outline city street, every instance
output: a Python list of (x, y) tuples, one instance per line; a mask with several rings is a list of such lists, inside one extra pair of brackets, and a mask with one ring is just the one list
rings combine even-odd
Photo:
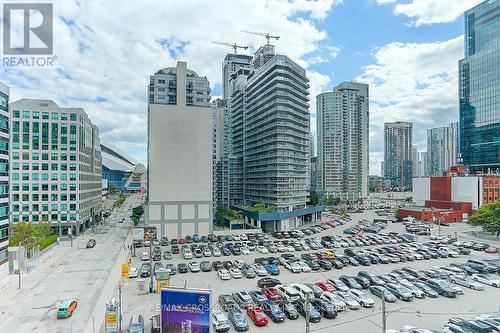
[[(116, 261), (128, 253), (123, 247), (132, 223), (129, 218), (131, 213), (127, 211), (128, 207), (137, 206), (140, 202), (140, 195), (134, 195), (127, 198), (121, 208), (113, 212), (104, 225), (99, 226), (94, 234), (87, 233), (76, 238), (72, 248), (69, 241), (62, 242), (51, 250), (50, 256), (28, 274), (23, 274), (22, 289), (18, 291), (17, 276), (10, 276), (12, 282), (0, 291), (0, 332), (83, 332), (87, 329), (90, 333), (95, 320), (96, 332), (101, 323), (93, 316), (94, 311), (104, 316), (104, 307), (96, 310), (96, 304), (103, 304), (102, 295), (107, 292), (105, 287), (111, 272), (115, 270), (121, 262)], [(78, 301), (78, 305), (72, 317), (65, 319), (56, 319), (56, 313), (61, 301), (74, 298)], [(84, 248), (89, 238), (94, 238), (97, 243), (95, 247), (90, 249)], [(124, 223), (118, 223), (122, 218), (126, 218)], [(111, 282), (116, 285), (116, 280)]]

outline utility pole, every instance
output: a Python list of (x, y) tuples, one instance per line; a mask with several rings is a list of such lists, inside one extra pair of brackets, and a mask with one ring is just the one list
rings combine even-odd
[(119, 286), (119, 332), (121, 332), (122, 328), (122, 298), (121, 281), (122, 281), (121, 279), (118, 288)]
[(310, 331), (310, 321), (309, 323), (310, 317), (310, 294), (309, 292), (307, 293), (306, 294), (305, 310), (306, 316), (305, 320), (306, 322), (306, 333), (309, 333)]
[(152, 294), (153, 292), (153, 275), (154, 269), (153, 271), (152, 254), (152, 239), (150, 239), (149, 242), (150, 242), (149, 247), (149, 252), (150, 270), (150, 290)]
[(382, 333), (386, 333), (386, 318), (387, 320), (386, 314), (385, 297), (385, 291), (382, 291), (382, 295), (381, 299), (382, 303)]

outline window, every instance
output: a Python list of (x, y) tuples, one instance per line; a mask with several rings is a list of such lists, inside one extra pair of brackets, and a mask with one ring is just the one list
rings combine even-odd
[(48, 153), (42, 153), (42, 160), (49, 160), (49, 156)]
[(12, 152), (12, 158), (18, 160), (19, 160), (19, 155), (20, 157), (19, 152)]
[(52, 112), (51, 115), (51, 119), (55, 121), (59, 120), (58, 119), (58, 113), (54, 112)]
[(42, 184), (42, 191), (48, 191), (49, 187), (48, 188), (48, 184)]
[(39, 119), (39, 112), (33, 111), (32, 114), (33, 119)]
[(58, 160), (58, 153), (51, 153), (51, 160)]
[(48, 211), (48, 204), (42, 204), (42, 211)]
[(35, 191), (39, 191), (39, 184), (34, 183), (33, 185), (32, 183), (32, 190)]
[(29, 173), (23, 173), (22, 176), (22, 180), (29, 180)]
[(32, 155), (32, 159), (35, 160), (39, 160), (39, 153), (35, 152), (33, 152)]
[(58, 189), (58, 185), (56, 184), (51, 184), (51, 191), (57, 191)]
[(70, 121), (75, 121), (77, 120), (77, 116), (76, 113), (71, 113), (70, 116)]
[(49, 113), (47, 112), (42, 112), (42, 119), (48, 120), (49, 118)]
[(67, 120), (67, 113), (61, 113), (61, 120)]
[(29, 119), (30, 117), (30, 112), (28, 111), (23, 111), (22, 114), (23, 115), (23, 119)]
[(32, 163), (32, 170), (36, 170), (35, 171), (39, 170), (39, 163)]
[(19, 173), (12, 173), (12, 180), (19, 180)]
[(60, 180), (62, 181), (66, 181), (67, 179), (67, 174), (63, 173), (64, 174), (60, 174)]
[(42, 170), (47, 171), (48, 171), (48, 163), (42, 163)]
[(12, 117), (15, 118), (19, 118), (20, 116), (20, 111), (14, 110), (12, 114)]
[(24, 152), (22, 155), (22, 159), (25, 160), (29, 160), (29, 154), (28, 152)]
[(29, 183), (23, 183), (22, 186), (22, 190), (25, 191), (29, 191), (30, 185), (29, 187)]
[(67, 190), (67, 184), (65, 183), (61, 183), (60, 185), (60, 189), (63, 191)]
[(56, 173), (52, 173), (51, 176), (51, 180), (53, 181), (57, 181), (58, 179), (58, 174)]
[(57, 171), (58, 169), (58, 164), (56, 163), (52, 163), (51, 166), (51, 170), (53, 171)]
[(56, 204), (51, 204), (51, 211), (57, 211), (58, 209), (58, 205)]
[(76, 174), (72, 173), (70, 173), (69, 177), (70, 181), (76, 181)]
[(39, 173), (32, 173), (32, 180), (34, 181), (38, 181), (39, 179)]
[(19, 163), (17, 162), (13, 162), (12, 165), (12, 170), (19, 170)]
[(41, 179), (43, 180), (41, 181), (48, 181), (48, 173), (42, 173)]
[(39, 201), (39, 194), (32, 194), (32, 201)]

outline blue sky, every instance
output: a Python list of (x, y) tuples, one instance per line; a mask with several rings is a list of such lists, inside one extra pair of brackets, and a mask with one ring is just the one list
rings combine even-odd
[(11, 100), (22, 98), (52, 99), (61, 106), (83, 107), (100, 129), (101, 140), (117, 145), (142, 162), (146, 162), (147, 133), (146, 90), (150, 75), (159, 69), (174, 65), (177, 60), (186, 60), (189, 68), (210, 79), (214, 98), (221, 94), (221, 61), (230, 49), (210, 43), (214, 41), (238, 42), (254, 50), (264, 42), (262, 38), (242, 33), (241, 29), (274, 33), (282, 36), (276, 44), (277, 51), (289, 56), (306, 69), (310, 80), (311, 130), (315, 133), (315, 96), (345, 80), (354, 80), (370, 84), (370, 174), (378, 174), (383, 156), (383, 122), (405, 120), (414, 122), (414, 142), (421, 151), (426, 149), (426, 129), (447, 124), (457, 120), (457, 63), (463, 53), (463, 12), (481, 0), (186, 0), (160, 0), (126, 1), (122, 7), (111, 1), (54, 0), (54, 54), (58, 56), (55, 66), (50, 68), (11, 68), (0, 66), (0, 80), (11, 87)]

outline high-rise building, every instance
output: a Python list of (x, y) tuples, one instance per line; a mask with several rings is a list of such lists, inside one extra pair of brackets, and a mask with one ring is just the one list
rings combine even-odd
[[(158, 235), (173, 238), (194, 233), (207, 234), (212, 231), (213, 157), (213, 116), (210, 104), (210, 86), (206, 77), (201, 77), (194, 71), (187, 69), (187, 63), (178, 61), (176, 66), (160, 70), (150, 77), (149, 94), (154, 96), (149, 98), (148, 113), (148, 187), (145, 211), (146, 225), (157, 227)], [(164, 90), (171, 87), (175, 88), (172, 93)]]
[(240, 54), (228, 53), (224, 59), (223, 64), (222, 78), (223, 80), (223, 98), (227, 100), (230, 96), (231, 92), (230, 90), (230, 86), (229, 82), (232, 75), (237, 72), (241, 68), (250, 68), (251, 64), (252, 56), (248, 55)]
[(428, 153), (426, 152), (419, 152), (418, 166), (417, 170), (417, 174), (413, 176), (415, 176), (424, 177), (429, 175), (428, 168)]
[(319, 178), (317, 186), (319, 190), (329, 196), (354, 200), (368, 196), (368, 174), (369, 152), (368, 144), (369, 140), (369, 122), (368, 85), (354, 82), (343, 82), (331, 91), (319, 94), (316, 98), (318, 145), (318, 168)]
[(224, 99), (217, 99), (212, 102), (212, 124), (213, 128), (212, 133), (212, 155), (213, 177), (213, 193), (214, 209), (218, 206), (223, 204), (223, 193), (222, 162), (224, 147), (224, 105), (220, 102)]
[(412, 137), (413, 123), (409, 122), (391, 122), (384, 124), (384, 153), (385, 171), (384, 178), (390, 181), (392, 187), (403, 188), (411, 188), (413, 168), (412, 163)]
[(418, 160), (419, 162), (418, 147), (415, 145), (413, 145), (412, 148), (412, 165), (413, 167), (412, 172), (413, 176), (417, 175), (418, 171)]
[(449, 170), (449, 168), (457, 163), (458, 154), (459, 138), (458, 123), (453, 123), (446, 127), (440, 127), (429, 129), (427, 131), (427, 136), (428, 170), (430, 176), (442, 176), (444, 172)]
[(0, 82), (0, 264), (6, 262), (8, 257), (9, 220), (9, 140), (9, 116), (9, 87)]
[(500, 1), (487, 0), (465, 12), (464, 59), (460, 60), (459, 64), (460, 150), (463, 163), (477, 170), (500, 169), (500, 79), (500, 22), (499, 18), (500, 12)]
[(274, 53), (273, 45), (265, 45), (257, 51), (252, 61), (256, 69), (248, 78), (245, 85), (243, 122), (244, 200), (247, 205), (262, 203), (269, 205), (275, 205), (279, 210), (286, 211), (305, 208), (308, 196), (307, 177), (309, 166), (309, 147), (308, 136), (310, 132), (309, 116), (308, 80), (304, 69), (299, 66), (286, 56)]
[(77, 235), (92, 225), (95, 215), (101, 211), (101, 191), (102, 187), (101, 168), (101, 153), (99, 131), (82, 108), (61, 108), (52, 100), (22, 99), (10, 104), (11, 154), (10, 182), (12, 190), (9, 194), (10, 200), (10, 222), (15, 223), (20, 221), (31, 222), (50, 222), (58, 235), (66, 234), (70, 225), (73, 234)]

